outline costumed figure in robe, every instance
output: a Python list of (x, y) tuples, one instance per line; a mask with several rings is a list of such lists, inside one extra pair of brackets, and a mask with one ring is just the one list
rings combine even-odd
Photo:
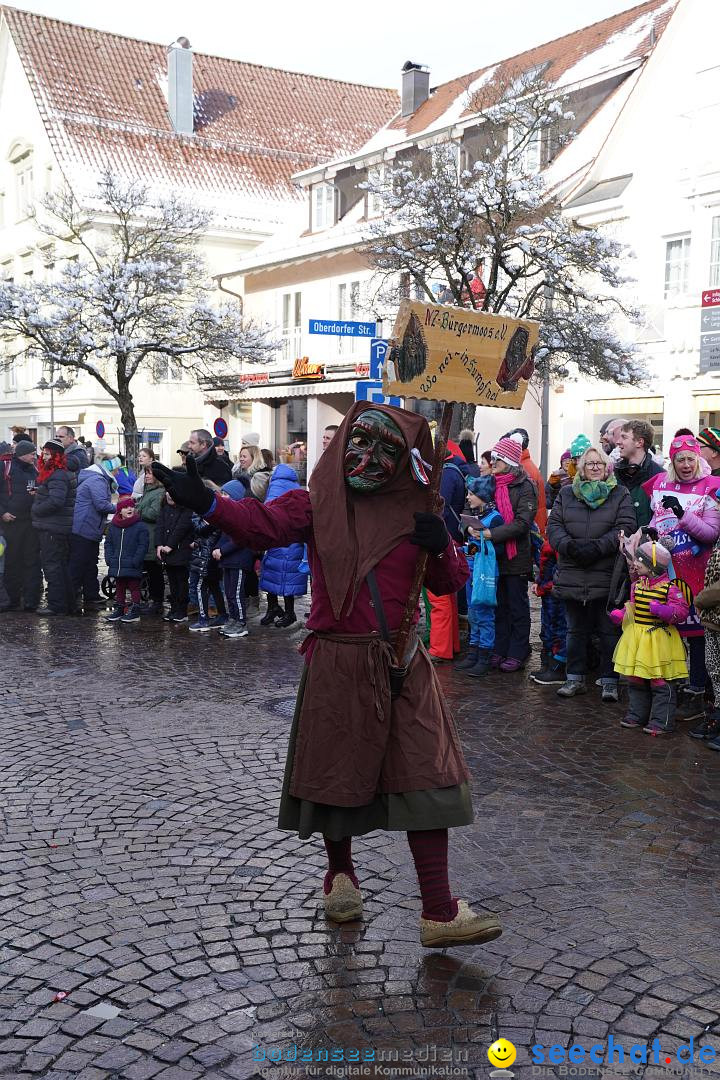
[(176, 473), (155, 462), (153, 469), (178, 504), (188, 506), (239, 543), (256, 550), (306, 543), (313, 584), (308, 636), (301, 647), (305, 661), (291, 733), (279, 815), (279, 828), (296, 831), (302, 840), (321, 833), (329, 859), (322, 892), (326, 915), (339, 924), (362, 916), (362, 898), (352, 858), (352, 838), (377, 830), (406, 831), (417, 872), (422, 900), (421, 943), (428, 947), (483, 943), (497, 938), (502, 932), (496, 914), (477, 913), (451, 893), (448, 875), (448, 829), (471, 824), (473, 817), (467, 770), (458, 736), (429, 657), (413, 628), (402, 665), (408, 669), (401, 686), (395, 677), (393, 644), (410, 594), (419, 546), (429, 552), (425, 583), (435, 595), (454, 594), (468, 580), (468, 568), (439, 515), (428, 513), (425, 463), (432, 460), (433, 446), (427, 421), (419, 415), (391, 407), (355, 403), (311, 475), (309, 490), (292, 490), (265, 505), (255, 500), (234, 501), (217, 496), (203, 485), (189, 457), (187, 474)]

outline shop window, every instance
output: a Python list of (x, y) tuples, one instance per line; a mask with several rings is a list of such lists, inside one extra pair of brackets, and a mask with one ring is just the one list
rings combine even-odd
[(714, 216), (712, 220), (710, 267), (708, 286), (712, 288), (716, 288), (720, 286), (720, 216)]
[(688, 294), (689, 285), (691, 241), (689, 234), (666, 241), (665, 254), (665, 279), (664, 294), (666, 300)]
[(282, 357), (283, 361), (291, 363), (302, 354), (302, 331), (301, 326), (302, 312), (301, 291), (282, 294)]

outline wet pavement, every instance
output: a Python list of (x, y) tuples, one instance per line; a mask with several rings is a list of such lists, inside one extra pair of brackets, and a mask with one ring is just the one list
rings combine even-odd
[[(139, 626), (104, 625), (101, 617), (45, 619), (14, 613), (2, 617), (0, 700), (0, 1076), (68, 1080), (284, 1077), (337, 1068), (337, 1075), (486, 1077), (488, 1044), (500, 1034), (518, 1047), (514, 1076), (576, 1075), (584, 1066), (530, 1065), (530, 1046), (604, 1045), (660, 1042), (660, 1064), (627, 1066), (652, 1080), (682, 1044), (720, 1048), (718, 913), (720, 757), (680, 733), (664, 740), (620, 728), (621, 706), (601, 706), (598, 691), (566, 703), (520, 674), (472, 680), (444, 666), (438, 672), (451, 700), (473, 777), (476, 824), (451, 832), (451, 876), (457, 894), (502, 916), (504, 936), (486, 947), (429, 952), (419, 946), (417, 884), (403, 834), (372, 834), (353, 845), (367, 912), (362, 922), (337, 929), (317, 909), (324, 862), (321, 844), (275, 831), (275, 813), (301, 661), (293, 647), (301, 634), (253, 625), (250, 638), (228, 641), (150, 619)], [(622, 1067), (585, 1067), (584, 1075), (627, 1076)]]

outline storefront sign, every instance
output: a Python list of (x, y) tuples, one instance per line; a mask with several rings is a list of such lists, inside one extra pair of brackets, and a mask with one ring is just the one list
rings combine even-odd
[(292, 373), (293, 379), (325, 379), (325, 364), (310, 363), (308, 357), (303, 357), (295, 360)]
[(243, 386), (264, 385), (269, 384), (270, 380), (269, 372), (250, 373), (244, 372), (239, 375), (239, 380)]
[(533, 355), (538, 343), (539, 323), (528, 320), (519, 320), (448, 306), (424, 304), (405, 300), (401, 303), (384, 366), (384, 394), (518, 409), (522, 406), (528, 383), (534, 369)]
[(357, 377), (362, 379), (370, 377), (370, 364), (356, 363), (355, 366), (355, 374)]
[(329, 335), (345, 337), (359, 337), (374, 338), (376, 333), (376, 322), (365, 322), (341, 320), (323, 320), (311, 319), (309, 323), (309, 334)]

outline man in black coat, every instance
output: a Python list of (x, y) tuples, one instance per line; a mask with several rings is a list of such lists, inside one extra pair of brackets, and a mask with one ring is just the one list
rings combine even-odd
[(220, 458), (217, 454), (211, 433), (204, 429), (198, 429), (191, 432), (188, 440), (189, 448), (195, 459), (199, 476), (221, 486), (232, 479), (232, 466), (227, 458)]
[(27, 439), (15, 442), (12, 459), (0, 460), (0, 527), (6, 538), (7, 546), (4, 577), (8, 600), (8, 607), (3, 606), (3, 610), (16, 609), (22, 606), (26, 610), (36, 610), (39, 604), (42, 590), (42, 578), (38, 537), (31, 520), (31, 511), (33, 503), (32, 491), (38, 474), (35, 465), (37, 458), (35, 446)]
[(63, 446), (68, 470), (76, 474), (90, 465), (90, 460), (85, 447), (76, 440), (75, 432), (72, 427), (63, 425), (58, 427), (57, 431), (54, 436), (54, 440)]

